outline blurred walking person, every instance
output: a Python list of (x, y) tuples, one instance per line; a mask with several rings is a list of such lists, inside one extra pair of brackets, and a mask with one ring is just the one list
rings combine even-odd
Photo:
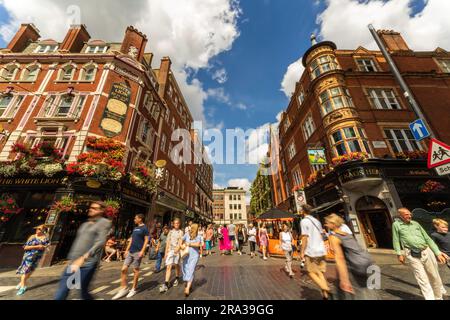
[[(144, 223), (145, 218), (143, 214), (137, 214), (134, 219), (135, 227), (131, 236), (131, 240), (128, 245), (125, 252), (125, 260), (121, 272), (121, 287), (117, 294), (111, 300), (116, 300), (124, 297), (131, 298), (137, 293), (137, 288), (140, 271), (140, 266), (148, 244), (150, 235), (149, 231)], [(130, 291), (127, 284), (128, 272), (130, 265), (133, 269), (134, 275), (132, 287)]]
[(285, 270), (290, 277), (291, 277), (292, 279), (295, 274), (292, 269), (293, 251), (293, 238), (292, 234), (289, 229), (289, 227), (287, 224), (283, 224), (282, 231), (279, 236), (280, 244), (280, 246), (283, 251), (285, 255), (286, 260), (285, 265)]
[(20, 296), (26, 292), (27, 288), (27, 282), (37, 267), (43, 255), (45, 250), (48, 246), (50, 242), (49, 241), (46, 234), (47, 229), (44, 225), (40, 225), (35, 228), (35, 234), (29, 237), (24, 246), (24, 255), (21, 264), (17, 270), (16, 274), (20, 275), (21, 279), (19, 285), (15, 288), (18, 290), (17, 295)]
[(199, 224), (198, 230), (198, 234), (201, 240), (201, 245), (199, 249), (200, 249), (200, 258), (204, 257), (203, 256), (203, 247), (205, 242), (204, 241), (206, 232), (204, 228), (200, 225)]
[(260, 248), (261, 247), (263, 255), (263, 260), (267, 260), (268, 252), (267, 254), (268, 244), (269, 238), (267, 228), (266, 230), (266, 225), (264, 222), (258, 232), (259, 244)]
[(194, 278), (195, 271), (200, 255), (201, 238), (199, 234), (198, 235), (199, 225), (197, 224), (192, 224), (190, 230), (189, 234), (185, 234), (182, 240), (182, 248), (189, 247), (188, 254), (184, 259), (182, 266), (183, 277), (183, 281), (187, 283), (184, 291), (184, 293), (187, 298), (190, 294), (190, 292)]
[(323, 229), (320, 221), (315, 218), (311, 215), (313, 208), (309, 205), (303, 205), (302, 209), (304, 217), (301, 221), (302, 242), (300, 256), (301, 260), (305, 262), (305, 267), (309, 276), (316, 285), (321, 289), (321, 293), (324, 300), (327, 300), (331, 298), (331, 291), (325, 276), (326, 270), (326, 250), (324, 242), (324, 238)]
[(250, 255), (252, 259), (256, 254), (256, 245), (257, 239), (256, 241), (257, 230), (255, 226), (251, 223), (250, 222), (249, 227), (247, 233), (249, 245), (250, 247)]
[(443, 264), (447, 262), (448, 256), (440, 250), (434, 241), (430, 238), (426, 232), (418, 222), (412, 220), (412, 213), (406, 208), (402, 208), (398, 210), (400, 219), (396, 220), (393, 224), (393, 245), (398, 257), (399, 261), (403, 264), (407, 262), (412, 269), (421, 290), (422, 294), (426, 300), (442, 300), (443, 290), (443, 286), (441, 278), (439, 274), (438, 261)]
[(219, 249), (221, 253), (221, 255), (223, 255), (231, 250), (232, 250), (232, 245), (230, 242), (230, 240), (227, 227), (226, 228), (226, 225), (220, 227), (218, 231), (219, 243)]
[(206, 255), (211, 255), (212, 251), (213, 239), (214, 232), (212, 224), (208, 225), (205, 236), (205, 247)]
[(246, 237), (244, 226), (241, 223), (237, 228), (236, 234), (238, 245), (237, 251), (239, 255), (242, 255), (242, 251), (244, 243), (245, 243)]
[[(173, 228), (168, 234), (166, 242), (165, 256), (166, 273), (165, 278), (165, 282), (160, 287), (160, 293), (164, 293), (168, 291), (170, 284), (170, 280), (172, 268), (175, 268), (175, 279), (173, 283), (173, 287), (177, 287), (179, 283), (180, 269), (180, 264), (179, 266), (181, 243), (182, 245), (183, 232), (180, 228), (181, 224), (181, 220), (179, 218), (175, 218), (173, 222)], [(190, 221), (189, 231), (192, 224)]]
[(75, 285), (76, 289), (80, 289), (81, 297), (84, 300), (92, 300), (93, 298), (89, 292), (89, 285), (92, 280), (103, 253), (103, 249), (112, 224), (110, 220), (103, 217), (105, 208), (104, 202), (99, 201), (91, 202), (88, 215), (88, 221), (82, 224), (79, 228), (75, 239), (68, 255), (70, 261), (61, 278), (58, 290), (54, 300), (65, 300), (73, 286), (69, 281), (74, 278), (81, 281)]
[(229, 239), (231, 246), (230, 252), (232, 255), (232, 252), (236, 249), (237, 251), (236, 234), (236, 226), (234, 225), (232, 219), (227, 227)]
[(342, 227), (344, 220), (339, 216), (335, 214), (331, 214), (325, 218), (325, 226), (332, 232), (329, 238), (331, 248), (334, 254), (338, 277), (336, 285), (338, 292), (338, 298), (342, 300), (351, 300), (355, 299), (360, 300), (377, 300), (376, 290), (368, 288), (368, 268), (374, 264), (367, 250), (360, 247), (353, 235), (343, 231)]

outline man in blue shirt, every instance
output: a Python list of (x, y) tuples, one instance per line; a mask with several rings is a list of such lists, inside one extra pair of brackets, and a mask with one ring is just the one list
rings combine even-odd
[[(113, 297), (113, 301), (119, 299), (125, 296), (129, 298), (133, 297), (137, 293), (136, 289), (139, 277), (140, 267), (149, 239), (149, 232), (144, 223), (144, 214), (137, 214), (135, 217), (134, 222), (136, 226), (133, 232), (125, 253), (125, 261), (121, 271), (121, 287), (118, 293)], [(127, 281), (128, 270), (131, 265), (133, 267), (134, 275), (133, 285), (131, 290), (128, 290)]]

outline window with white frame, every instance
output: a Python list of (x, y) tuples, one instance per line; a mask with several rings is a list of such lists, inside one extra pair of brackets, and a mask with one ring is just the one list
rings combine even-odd
[(355, 127), (348, 127), (337, 130), (331, 136), (331, 141), (334, 151), (337, 156), (342, 156), (346, 154), (357, 152), (365, 152), (370, 154), (370, 149), (368, 149), (368, 144), (366, 140), (365, 136), (366, 135), (362, 136), (363, 130)]
[(80, 80), (83, 81), (91, 82), (95, 80), (96, 72), (97, 72), (97, 68), (95, 64), (90, 64), (85, 66), (84, 66), (80, 74)]
[(375, 63), (373, 59), (371, 58), (358, 58), (356, 60), (359, 71), (368, 72), (377, 72), (377, 68)]
[(348, 90), (341, 87), (334, 87), (323, 92), (319, 95), (319, 99), (321, 104), (321, 111), (323, 116), (325, 116), (331, 112), (335, 110), (347, 107), (349, 108), (353, 107), (353, 103), (352, 99)]
[(58, 50), (59, 46), (57, 45), (37, 45), (39, 46), (35, 49), (34, 53), (43, 53), (56, 52)]
[(395, 153), (418, 151), (423, 150), (423, 148), (421, 144), (415, 140), (413, 135), (409, 129), (395, 128), (391, 129), (384, 129), (385, 135), (390, 146)]
[(445, 73), (450, 73), (450, 59), (442, 59), (438, 60), (438, 61), (442, 71)]
[(33, 82), (36, 81), (39, 73), (40, 69), (39, 65), (35, 64), (32, 65), (28, 66), (22, 71), (21, 81)]
[(62, 81), (72, 81), (76, 70), (74, 66), (72, 65), (67, 65), (63, 67), (62, 67), (60, 71), (60, 75), (59, 80)]
[(301, 88), (300, 92), (299, 90), (298, 99), (299, 106), (300, 108), (303, 103), (305, 99), (305, 95), (303, 90)]
[(85, 51), (85, 53), (93, 54), (94, 53), (106, 53), (108, 49), (108, 46), (104, 45), (100, 45), (96, 46), (88, 46)]
[(303, 131), (305, 137), (305, 141), (309, 139), (311, 137), (315, 130), (315, 125), (311, 113), (305, 120), (302, 125)]
[(289, 144), (288, 149), (288, 154), (289, 160), (292, 160), (295, 156), (297, 152), (296, 150), (295, 141), (293, 141)]
[(159, 105), (160, 104), (154, 103), (150, 111), (151, 115), (152, 116), (154, 120), (158, 120), (159, 116), (161, 112), (161, 109)]
[(154, 100), (154, 98), (151, 92), (146, 92), (144, 99), (144, 100), (143, 104), (145, 108), (146, 108), (149, 112), (153, 104)]
[(369, 96), (373, 105), (376, 109), (381, 109), (400, 110), (401, 106), (396, 97), (393, 89), (387, 88), (375, 88), (373, 89), (368, 89)]
[(15, 80), (16, 76), (16, 75), (19, 70), (18, 66), (15, 64), (10, 64), (6, 66), (1, 70), (0, 79), (0, 81), (5, 82), (10, 82)]
[(313, 80), (322, 74), (323, 74), (329, 71), (339, 69), (339, 66), (337, 62), (335, 57), (331, 55), (325, 55), (320, 57), (319, 57), (312, 61), (310, 65), (310, 69), (311, 77)]
[(17, 95), (8, 94), (0, 96), (0, 118), (13, 118), (16, 114), (25, 96), (21, 95)]
[(39, 117), (55, 117), (62, 118), (66, 117), (71, 118), (76, 118), (80, 116), (83, 107), (86, 100), (86, 95), (73, 95), (67, 94), (62, 96), (52, 95), (48, 96), (45, 101), (42, 110), (39, 115)]
[(297, 186), (301, 186), (303, 182), (301, 173), (299, 169), (295, 169), (292, 175), (293, 181), (296, 187)]

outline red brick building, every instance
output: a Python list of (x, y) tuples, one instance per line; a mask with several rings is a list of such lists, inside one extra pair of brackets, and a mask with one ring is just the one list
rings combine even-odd
[[(0, 161), (4, 169), (0, 174), (0, 194), (12, 196), (23, 211), (0, 225), (0, 257), (10, 256), (13, 261), (20, 255), (20, 244), (33, 232), (32, 227), (49, 220), (48, 209), (53, 202), (65, 195), (72, 195), (76, 202), (86, 204), (91, 200), (117, 198), (121, 204), (120, 214), (115, 224), (115, 236), (126, 237), (133, 226), (132, 218), (135, 213), (145, 213), (167, 223), (175, 214), (183, 218), (193, 212), (195, 193), (195, 165), (175, 165), (169, 157), (171, 146), (171, 134), (177, 128), (189, 129), (193, 118), (171, 71), (169, 58), (162, 59), (160, 68), (154, 71), (151, 66), (153, 54), (146, 52), (147, 37), (133, 27), (127, 27), (122, 43), (114, 43), (92, 39), (84, 25), (75, 25), (70, 28), (62, 42), (51, 39), (41, 40), (39, 31), (33, 24), (23, 24), (6, 48), (0, 51)], [(111, 138), (125, 151), (120, 156), (123, 173), (117, 179), (92, 182), (95, 178), (68, 178), (64, 172), (53, 174), (29, 174), (4, 172), (8, 162), (17, 159), (17, 153), (12, 149), (18, 144), (28, 145), (32, 147), (47, 143), (62, 151), (58, 156), (66, 165), (77, 161), (83, 153), (90, 150), (90, 139), (102, 142), (104, 138)], [(45, 263), (64, 258), (73, 239), (77, 228), (86, 216), (81, 214), (60, 215), (52, 229), (52, 247)], [(141, 165), (151, 165), (158, 160), (166, 160), (167, 176), (156, 196), (130, 182), (127, 176)], [(110, 175), (115, 172), (101, 172), (97, 174)], [(82, 205), (77, 211), (87, 210)]]
[[(428, 148), (428, 141), (416, 142), (407, 125), (417, 119), (381, 52), (360, 47), (355, 50), (341, 50), (331, 41), (317, 43), (313, 42), (313, 46), (304, 54), (303, 63), (306, 69), (300, 77), (288, 106), (283, 114), (279, 127), (280, 166), (278, 172), (273, 172), (272, 180), (275, 203), (279, 208), (296, 211), (293, 189), (304, 189), (308, 202), (319, 208), (320, 216), (333, 212), (340, 212), (354, 230), (360, 242), (370, 247), (391, 248), (391, 233), (390, 226), (398, 208), (405, 206), (415, 211), (416, 218), (420, 220), (429, 228), (431, 220), (435, 215), (450, 217), (450, 184), (448, 178), (438, 176), (434, 170), (428, 170), (425, 159)], [(447, 124), (450, 119), (450, 53), (440, 48), (427, 52), (412, 51), (399, 33), (392, 31), (378, 31), (423, 112), (429, 125), (441, 141), (450, 144), (450, 131)], [(350, 153), (356, 160), (349, 162)]]

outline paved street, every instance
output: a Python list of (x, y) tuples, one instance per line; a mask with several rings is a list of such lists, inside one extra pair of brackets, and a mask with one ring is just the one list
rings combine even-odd
[[(272, 258), (267, 261), (257, 258), (252, 259), (247, 255), (219, 256), (215, 255), (201, 259), (197, 269), (192, 294), (188, 299), (201, 300), (308, 300), (320, 299), (320, 295), (307, 276), (300, 271), (299, 263), (295, 262), (296, 276), (291, 280), (282, 270), (284, 259), (280, 258)], [(394, 256), (388, 255), (374, 255), (375, 260), (382, 270), (382, 288), (379, 293), (381, 299), (421, 299), (420, 292), (409, 270), (404, 266), (398, 265)], [(28, 293), (21, 297), (16, 297), (14, 288), (18, 281), (13, 269), (0, 272), (0, 299), (35, 299), (44, 300), (53, 298), (63, 265), (38, 270), (30, 281)], [(159, 284), (163, 282), (164, 273), (152, 274), (154, 262), (143, 264), (138, 294), (131, 299), (138, 300), (153, 299), (185, 299), (183, 293), (183, 286), (172, 288), (165, 294), (159, 294)], [(121, 263), (113, 262), (108, 264), (103, 263), (92, 284), (91, 289), (96, 298), (102, 300), (109, 300), (117, 292)], [(447, 289), (450, 293), (450, 273), (447, 268), (442, 267), (442, 275)], [(331, 282), (335, 277), (335, 266), (330, 264), (328, 270), (328, 277)], [(68, 299), (78, 299), (77, 293), (71, 293)]]

